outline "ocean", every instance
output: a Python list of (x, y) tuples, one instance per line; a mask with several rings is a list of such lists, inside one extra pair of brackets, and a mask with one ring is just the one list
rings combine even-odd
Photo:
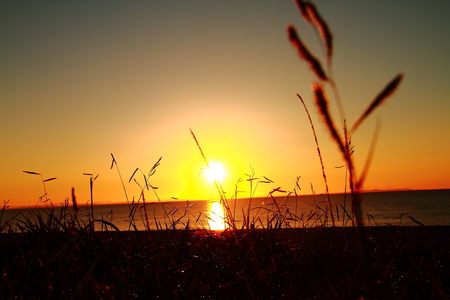
[[(227, 200), (225, 207), (216, 200), (184, 201), (176, 201), (149, 203), (144, 206), (141, 202), (134, 206), (126, 204), (114, 205), (94, 205), (94, 219), (106, 221), (98, 221), (94, 223), (96, 230), (115, 230), (105, 222), (113, 223), (119, 230), (139, 230), (163, 228), (169, 228), (175, 224), (175, 228), (208, 229), (225, 229), (224, 219), (225, 215), (231, 216), (234, 225), (239, 229), (246, 225), (256, 228), (265, 228), (269, 226), (300, 227), (332, 226), (333, 222), (337, 226), (352, 226), (352, 222), (347, 214), (351, 215), (351, 194), (331, 194), (330, 198), (331, 202), (331, 211), (324, 195), (293, 195), (271, 198), (262, 198)], [(391, 226), (450, 225), (450, 189), (444, 190), (433, 190), (378, 192), (363, 193), (361, 207), (364, 226)], [(19, 209), (5, 210), (0, 220), (2, 224), (7, 222), (17, 229), (17, 219), (24, 219), (32, 213), (40, 212), (44, 217), (49, 208), (34, 208), (17, 210)], [(90, 207), (81, 207), (78, 216), (87, 223), (90, 218)], [(61, 208), (55, 207), (55, 213), (59, 214)], [(330, 217), (332, 209), (334, 220)]]

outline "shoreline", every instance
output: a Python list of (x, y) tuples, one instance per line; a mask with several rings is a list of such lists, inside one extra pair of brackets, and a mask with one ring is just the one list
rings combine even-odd
[[(450, 188), (430, 189), (413, 189), (403, 188), (405, 189), (379, 190), (374, 189), (372, 190), (365, 190), (360, 192), (361, 195), (369, 194), (373, 194), (415, 192), (430, 192), (434, 191), (439, 192), (446, 191), (450, 192)], [(187, 203), (219, 201), (219, 199), (167, 199), (159, 201), (146, 201), (146, 205), (158, 205), (172, 203)], [(5, 211), (12, 210), (44, 209), (48, 208), (50, 207), (43, 205), (35, 206), (26, 205), (22, 205), (14, 206), (9, 205), (9, 206), (4, 208)], [(98, 206), (100, 207), (104, 206), (125, 205), (131, 205), (125, 201), (122, 202), (104, 203), (103, 202), (94, 204), (94, 207)], [(341, 196), (346, 195), (350, 197), (351, 195), (348, 191), (347, 193), (341, 192), (334, 192), (328, 194), (331, 196)], [(324, 194), (302, 194), (297, 196), (300, 198), (307, 197), (320, 197)], [(240, 197), (236, 199), (227, 199), (227, 201), (244, 201), (250, 199), (247, 197)], [(261, 200), (268, 199), (271, 197), (267, 196), (256, 196), (251, 199), (255, 200)], [(81, 209), (89, 208), (91, 206), (87, 204), (83, 205), (77, 205)], [(274, 199), (284, 199), (286, 196), (275, 196)], [(58, 208), (62, 207), (59, 204), (49, 208)]]

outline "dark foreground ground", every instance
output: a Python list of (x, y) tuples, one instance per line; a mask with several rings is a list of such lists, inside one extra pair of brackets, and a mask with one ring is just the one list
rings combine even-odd
[(182, 231), (166, 230), (147, 232), (98, 232), (91, 234), (78, 231), (64, 232), (9, 233), (0, 235), (0, 299), (450, 299), (450, 227), (375, 227), (359, 232), (352, 228), (280, 229), (215, 232), (205, 231)]

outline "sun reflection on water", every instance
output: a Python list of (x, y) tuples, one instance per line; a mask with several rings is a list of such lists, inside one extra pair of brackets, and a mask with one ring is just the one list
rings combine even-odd
[(211, 202), (210, 204), (209, 202), (208, 213), (208, 220), (209, 226), (211, 230), (223, 230), (226, 228), (224, 218), (225, 220), (225, 215), (223, 205), (219, 202)]

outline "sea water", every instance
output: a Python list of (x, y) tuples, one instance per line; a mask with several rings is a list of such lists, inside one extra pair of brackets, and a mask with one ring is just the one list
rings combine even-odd
[[(237, 227), (266, 228), (270, 226), (301, 227), (334, 226), (352, 226), (354, 220), (351, 219), (352, 212), (351, 195), (347, 194), (330, 194), (331, 208), (325, 195), (302, 195), (296, 196), (291, 194), (286, 196), (246, 199), (230, 199), (220, 202), (220, 199), (214, 200), (199, 200), (159, 202), (143, 204), (97, 205), (93, 206), (93, 216), (90, 207), (81, 207), (78, 216), (87, 225), (91, 219), (98, 220), (94, 224), (96, 230), (116, 230), (109, 223), (121, 230), (139, 230), (163, 228), (222, 229), (231, 225)], [(374, 192), (361, 194), (361, 216), (365, 226), (391, 226), (450, 225), (450, 190), (441, 190), (402, 191), (388, 192)], [(21, 210), (5, 210), (2, 216), (1, 223), (8, 222), (14, 227), (17, 223), (17, 218), (22, 220), (38, 211), (44, 218), (49, 210), (53, 209), (57, 216), (62, 208), (56, 208), (37, 208)], [(68, 211), (73, 210), (69, 206)]]

